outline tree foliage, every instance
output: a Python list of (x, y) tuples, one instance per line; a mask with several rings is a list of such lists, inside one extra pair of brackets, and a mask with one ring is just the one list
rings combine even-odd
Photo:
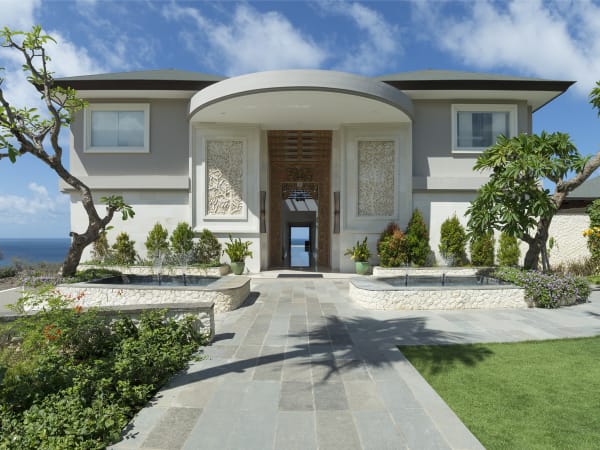
[(115, 244), (112, 246), (114, 258), (117, 264), (128, 265), (134, 264), (136, 262), (137, 254), (135, 250), (135, 241), (132, 241), (129, 236), (126, 232), (122, 232), (117, 236)]
[(0, 160), (7, 159), (15, 163), (19, 157), (28, 154), (37, 158), (53, 170), (56, 174), (79, 194), (88, 219), (88, 225), (83, 233), (71, 231), (72, 243), (63, 264), (62, 271), (65, 276), (72, 276), (75, 272), (84, 249), (98, 238), (100, 232), (105, 229), (112, 219), (115, 212), (121, 212), (123, 219), (133, 217), (134, 213), (130, 206), (125, 203), (122, 197), (114, 196), (105, 198), (106, 214), (101, 217), (96, 209), (90, 188), (71, 173), (62, 163), (63, 150), (59, 142), (61, 128), (71, 125), (76, 113), (86, 106), (86, 102), (78, 97), (73, 89), (57, 85), (48, 67), (50, 59), (45, 48), (48, 43), (56, 41), (50, 36), (43, 34), (40, 26), (34, 26), (30, 32), (13, 31), (5, 26), (0, 32), (0, 46), (16, 53), (23, 59), (22, 68), (29, 84), (40, 94), (44, 107), (44, 113), (40, 112), (34, 107), (15, 107), (5, 96), (2, 86), (5, 80), (0, 75)]
[[(544, 271), (549, 268), (547, 251), (548, 231), (553, 217), (570, 191), (580, 185), (600, 164), (600, 151), (594, 157), (585, 157), (580, 154), (567, 134), (558, 132), (554, 133), (543, 132), (539, 135), (521, 134), (512, 138), (499, 136), (496, 144), (484, 151), (477, 160), (474, 169), (490, 174), (490, 179), (479, 191), (477, 197), (471, 204), (468, 210), (469, 218), (468, 226), (471, 233), (480, 234), (492, 229), (503, 231), (526, 242), (529, 246), (524, 265), (528, 269), (536, 268), (541, 254)], [(555, 185), (554, 194), (545, 188), (542, 183), (545, 178)], [(570, 172), (576, 173), (570, 180), (565, 179)]]

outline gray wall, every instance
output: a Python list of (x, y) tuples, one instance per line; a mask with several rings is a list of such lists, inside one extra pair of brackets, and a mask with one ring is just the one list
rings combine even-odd
[(489, 104), (505, 103), (518, 105), (518, 132), (529, 132), (531, 118), (526, 102), (505, 102), (492, 100), (480, 101), (454, 99), (456, 100), (414, 100), (414, 107), (415, 114), (413, 124), (413, 177), (451, 177), (456, 178), (477, 176), (472, 169), (477, 156), (472, 154), (465, 155), (457, 154), (452, 155), (451, 110), (451, 104), (474, 104), (478, 103)]
[(94, 101), (89, 103), (150, 103), (150, 153), (84, 153), (84, 127), (83, 112), (79, 112), (71, 128), (73, 139), (71, 150), (71, 169), (75, 175), (83, 176), (154, 175), (173, 176), (171, 175), (188, 176), (189, 172), (189, 143), (188, 100), (130, 100), (121, 98), (112, 100)]

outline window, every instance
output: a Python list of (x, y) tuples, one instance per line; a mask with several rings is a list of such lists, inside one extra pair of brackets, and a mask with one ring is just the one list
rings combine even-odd
[(140, 153), (149, 152), (149, 104), (90, 104), (85, 113), (86, 147), (85, 152), (107, 152)]
[(480, 152), (496, 143), (496, 139), (500, 134), (510, 138), (515, 135), (516, 129), (517, 109), (516, 105), (452, 105), (452, 152), (459, 153)]

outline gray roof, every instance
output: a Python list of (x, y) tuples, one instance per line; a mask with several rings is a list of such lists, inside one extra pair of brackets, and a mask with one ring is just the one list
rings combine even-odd
[(506, 75), (486, 73), (445, 70), (435, 70), (430, 69), (410, 72), (404, 72), (375, 77), (376, 80), (395, 81), (420, 81), (443, 80), (491, 80), (514, 81), (552, 81), (547, 79), (527, 77), (518, 77)]
[(577, 188), (569, 194), (568, 198), (575, 199), (595, 199), (600, 198), (600, 175), (590, 178)]
[(189, 71), (185, 71), (172, 69), (158, 69), (152, 70), (124, 72), (108, 73), (70, 77), (56, 78), (60, 81), (92, 81), (115, 80), (147, 80), (170, 81), (220, 81), (226, 78), (224, 77)]

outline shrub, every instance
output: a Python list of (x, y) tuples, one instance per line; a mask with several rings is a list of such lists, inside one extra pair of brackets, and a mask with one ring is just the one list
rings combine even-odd
[(395, 231), (390, 235), (386, 235), (378, 244), (378, 253), (380, 257), (380, 264), (384, 267), (399, 267), (408, 263), (408, 255), (405, 235), (401, 230), (396, 227)]
[(157, 222), (148, 234), (147, 238), (145, 242), (145, 246), (147, 250), (147, 256), (149, 260), (154, 260), (154, 258), (160, 258), (161, 255), (166, 255), (169, 249), (168, 236), (168, 231), (161, 224)]
[(422, 215), (418, 209), (415, 209), (407, 227), (406, 234), (406, 243), (409, 262), (418, 266), (422, 266), (426, 264), (427, 259), (431, 251), (429, 244), (429, 237), (428, 230)]
[(470, 243), (471, 263), (476, 266), (485, 266), (489, 267), (494, 265), (494, 254), (495, 240), (492, 233), (488, 233), (483, 235), (477, 235), (473, 236)]
[(449, 265), (463, 265), (466, 261), (466, 256), (465, 249), (467, 241), (467, 236), (464, 227), (461, 225), (457, 216), (453, 215), (452, 217), (445, 220), (441, 225), (439, 250), (442, 256), (448, 261)]
[(569, 274), (575, 276), (591, 276), (597, 274), (597, 266), (591, 257), (582, 258), (562, 263), (554, 267), (554, 271), (560, 273), (565, 274)]
[(112, 245), (114, 261), (118, 264), (127, 265), (134, 264), (136, 260), (137, 256), (135, 249), (135, 241), (130, 240), (129, 236), (126, 232), (122, 232), (117, 236), (115, 244)]
[(503, 232), (500, 236), (499, 242), (498, 259), (498, 266), (505, 266), (509, 267), (518, 266), (520, 254), (520, 250), (517, 238), (509, 235)]
[(194, 245), (193, 238), (194, 240), (194, 232), (188, 223), (180, 221), (170, 237), (171, 249), (178, 259), (191, 257), (191, 253)]
[(3, 278), (8, 278), (16, 276), (18, 272), (16, 268), (13, 266), (9, 266), (5, 267), (1, 267), (0, 270), (0, 279)]
[(11, 326), (12, 339), (0, 349), (0, 366), (4, 374), (0, 390), (0, 448), (36, 449), (40, 448), (73, 449), (101, 449), (118, 440), (122, 429), (133, 416), (172, 375), (185, 367), (201, 340), (192, 329), (192, 317), (187, 317), (178, 322), (165, 318), (165, 311), (148, 311), (141, 316), (137, 328), (130, 318), (109, 319), (92, 311), (82, 312), (63, 298), (52, 297), (48, 309), (20, 319)]
[(99, 234), (98, 238), (93, 243), (91, 255), (93, 260), (102, 263), (109, 262), (111, 258), (111, 251), (110, 247), (108, 243), (107, 235), (107, 231), (103, 229)]
[(203, 229), (198, 240), (194, 245), (193, 250), (193, 262), (198, 264), (215, 266), (220, 264), (220, 259), (222, 247), (218, 240), (211, 231), (207, 229)]
[(501, 279), (515, 284), (524, 288), (527, 300), (539, 307), (550, 308), (556, 308), (562, 305), (572, 304), (576, 302), (586, 302), (590, 294), (590, 288), (586, 280), (583, 278), (553, 273), (549, 274), (535, 271), (527, 271), (516, 268), (502, 267), (495, 272), (495, 276)]
[(593, 261), (596, 266), (596, 271), (600, 271), (600, 199), (596, 199), (587, 209), (586, 212), (588, 213), (590, 220), (590, 230), (595, 231), (588, 234), (588, 245)]

